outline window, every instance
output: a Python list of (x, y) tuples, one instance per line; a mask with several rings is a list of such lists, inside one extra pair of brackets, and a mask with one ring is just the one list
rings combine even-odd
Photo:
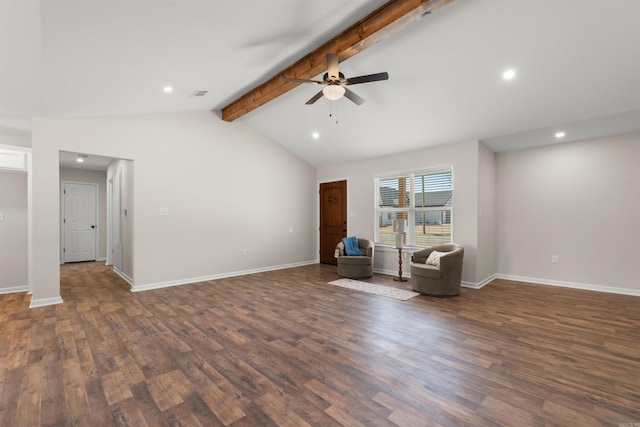
[(376, 213), (377, 221), (375, 233), (375, 243), (395, 245), (395, 236), (392, 225), (394, 219), (406, 219), (408, 224), (408, 230), (405, 236), (405, 244), (412, 246), (433, 246), (452, 242), (451, 234), (452, 220), (452, 173), (450, 168), (427, 171), (421, 171), (376, 178)]

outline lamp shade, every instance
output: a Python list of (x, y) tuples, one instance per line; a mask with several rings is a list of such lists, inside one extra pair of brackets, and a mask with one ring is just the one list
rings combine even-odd
[(341, 86), (337, 85), (329, 85), (324, 87), (322, 91), (325, 97), (326, 97), (331, 100), (337, 100), (341, 98), (344, 94), (346, 89)]
[(395, 235), (395, 242), (396, 240), (395, 247), (398, 248), (402, 248), (403, 246), (404, 234), (400, 233), (399, 233)]
[(393, 222), (393, 232), (396, 233), (402, 233), (406, 232), (407, 226), (407, 220), (405, 219), (395, 219)]

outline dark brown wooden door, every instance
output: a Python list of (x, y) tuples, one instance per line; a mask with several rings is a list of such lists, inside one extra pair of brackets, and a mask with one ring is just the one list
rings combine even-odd
[(337, 265), (337, 262), (334, 256), (337, 243), (347, 235), (347, 185), (346, 181), (339, 181), (335, 182), (325, 183), (320, 184), (320, 263)]

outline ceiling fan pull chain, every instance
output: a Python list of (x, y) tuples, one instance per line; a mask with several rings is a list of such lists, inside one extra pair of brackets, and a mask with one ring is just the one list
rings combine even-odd
[[(329, 117), (333, 117), (335, 115), (332, 113), (334, 102), (333, 100), (329, 100), (329, 102), (330, 112)], [(337, 112), (338, 108), (336, 103), (335, 110), (335, 114), (336, 122), (334, 123), (338, 124), (338, 116)]]
[(329, 116), (330, 118), (335, 116), (336, 122), (334, 123), (338, 124), (338, 107), (336, 103), (335, 108), (335, 115), (333, 112), (334, 100), (329, 100)]

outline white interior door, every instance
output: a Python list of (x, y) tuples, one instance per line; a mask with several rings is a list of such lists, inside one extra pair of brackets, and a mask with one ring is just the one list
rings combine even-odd
[(97, 219), (96, 215), (97, 209), (96, 205), (97, 201), (97, 186), (94, 184), (64, 183), (64, 216), (63, 220), (64, 234), (64, 245), (63, 252), (64, 262), (75, 262), (96, 260), (96, 243)]

